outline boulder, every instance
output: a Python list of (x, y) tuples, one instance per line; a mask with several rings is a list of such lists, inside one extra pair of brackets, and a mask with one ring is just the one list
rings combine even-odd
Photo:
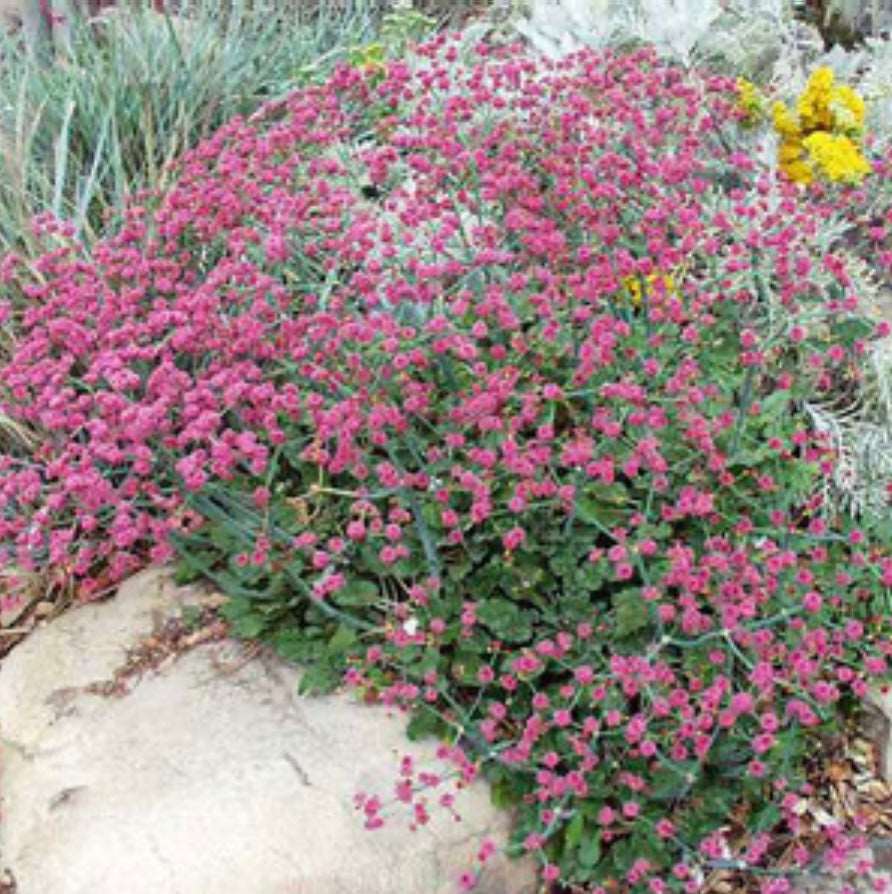
[[(369, 707), (344, 694), (302, 698), (296, 691), (301, 671), (262, 651), (246, 661), (243, 646), (223, 637), (193, 638), (194, 647), (171, 653), (159, 663), (133, 661), (137, 644), (159, 643), (167, 624), (188, 605), (200, 607), (207, 592), (173, 586), (168, 571), (151, 569), (128, 580), (113, 599), (73, 609), (32, 632), (0, 665), (0, 868), (15, 878), (17, 894), (296, 894), (443, 894), (456, 890), (458, 875), (472, 865), (482, 836), (505, 842), (510, 816), (493, 808), (482, 782), (460, 792), (455, 804), (460, 822), (431, 802), (432, 822), (412, 833), (402, 813), (376, 831), (366, 831), (352, 798), (359, 789), (389, 797), (398, 773), (400, 755), (411, 752), (418, 767), (438, 769), (434, 742), (410, 743), (404, 736), (405, 719), (379, 706)], [(529, 861), (509, 861), (499, 853), (488, 862), (478, 890), (487, 894), (533, 894), (536, 871)]]
[(887, 782), (892, 782), (892, 685), (876, 685), (869, 691), (867, 699), (867, 715), (865, 719), (866, 731), (869, 737), (876, 745), (879, 768), (879, 775)]

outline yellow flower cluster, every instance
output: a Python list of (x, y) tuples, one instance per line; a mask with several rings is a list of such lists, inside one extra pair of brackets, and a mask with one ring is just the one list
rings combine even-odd
[(871, 173), (871, 167), (852, 140), (846, 136), (821, 131), (817, 131), (804, 138), (803, 145), (811, 158), (813, 166), (824, 176), (833, 181), (859, 181), (865, 175)]
[(813, 72), (804, 91), (797, 101), (794, 115), (783, 103), (777, 102), (773, 108), (774, 127), (781, 137), (778, 160), (781, 168), (789, 178), (799, 183), (809, 183), (818, 175), (837, 182), (858, 183), (872, 169), (861, 152), (861, 139), (863, 132), (865, 108), (863, 99), (847, 85), (834, 85), (834, 75), (829, 67), (820, 67)]
[(737, 82), (738, 100), (738, 106), (744, 113), (741, 123), (745, 127), (754, 127), (759, 124), (764, 114), (763, 99), (761, 94), (755, 84), (744, 78), (739, 78)]
[(645, 295), (678, 295), (674, 277), (670, 274), (657, 271), (643, 278), (633, 275), (623, 277), (621, 281), (623, 295), (630, 300), (635, 307), (640, 306)]

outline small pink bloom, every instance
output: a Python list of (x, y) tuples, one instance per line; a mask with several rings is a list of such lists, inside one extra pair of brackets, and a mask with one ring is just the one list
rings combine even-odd
[(504, 534), (502, 538), (502, 542), (505, 549), (510, 552), (514, 550), (524, 542), (526, 537), (525, 531), (521, 528), (516, 526)]

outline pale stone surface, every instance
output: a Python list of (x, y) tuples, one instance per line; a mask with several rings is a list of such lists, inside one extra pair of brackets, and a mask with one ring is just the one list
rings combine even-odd
[[(121, 699), (85, 693), (80, 687), (109, 678), (123, 663), (125, 651), (185, 604), (201, 599), (201, 591), (175, 588), (163, 572), (149, 571), (129, 580), (113, 600), (72, 610), (33, 633), (5, 659), (0, 671), (0, 868), (11, 868), (21, 894), (351, 894), (444, 894), (454, 890), (458, 874), (472, 863), (482, 834), (504, 841), (508, 816), (493, 809), (482, 784), (460, 794), (461, 824), (434, 807), (431, 825), (410, 833), (402, 816), (378, 831), (366, 832), (351, 800), (357, 789), (389, 795), (398, 770), (398, 755), (411, 751), (423, 766), (435, 767), (432, 743), (408, 743), (403, 734), (403, 719), (356, 703), (345, 695), (306, 699), (296, 694), (297, 671), (270, 656), (249, 662), (231, 674), (222, 673), (218, 662), (236, 661), (241, 647), (229, 641), (198, 647), (137, 680)], [(481, 890), (490, 894), (532, 894), (536, 889), (532, 865), (497, 858), (484, 877)]]
[[(853, 855), (846, 865), (850, 870), (840, 877), (814, 873), (800, 877), (794, 884), (794, 888), (791, 894), (851, 894), (874, 894), (878, 891), (887, 891), (892, 884), (892, 875), (884, 869), (880, 855), (883, 850), (883, 842), (876, 842), (872, 848)], [(859, 864), (862, 860), (872, 865), (870, 871), (864, 871)], [(885, 883), (886, 887), (876, 887), (881, 883)]]
[(872, 687), (868, 695), (867, 702), (874, 710), (876, 721), (873, 725), (874, 734), (870, 737), (877, 743), (880, 759), (880, 774), (887, 782), (892, 781), (892, 727), (892, 685)]

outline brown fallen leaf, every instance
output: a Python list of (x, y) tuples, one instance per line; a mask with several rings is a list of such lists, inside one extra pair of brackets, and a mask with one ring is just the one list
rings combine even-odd
[(828, 778), (833, 782), (839, 782), (850, 779), (852, 775), (851, 767), (847, 764), (839, 761), (832, 761), (828, 766), (826, 771)]

